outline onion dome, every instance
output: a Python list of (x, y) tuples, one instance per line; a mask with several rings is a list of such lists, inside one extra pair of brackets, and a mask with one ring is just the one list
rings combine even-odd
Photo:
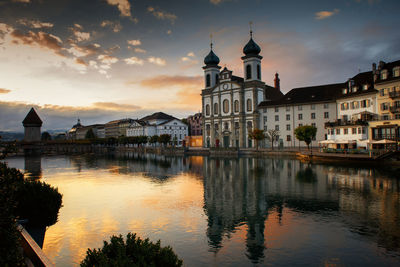
[(82, 127), (81, 123), (79, 118), (78, 117), (77, 124), (73, 125), (72, 129), (73, 128), (78, 128)]
[(213, 51), (212, 48), (212, 43), (211, 46), (211, 50), (208, 55), (204, 58), (204, 64), (208, 66), (209, 65), (218, 65), (220, 61), (220, 60)]
[(252, 30), (250, 33), (250, 39), (243, 49), (243, 52), (246, 56), (251, 55), (257, 55), (261, 52), (261, 48), (256, 44), (252, 38)]

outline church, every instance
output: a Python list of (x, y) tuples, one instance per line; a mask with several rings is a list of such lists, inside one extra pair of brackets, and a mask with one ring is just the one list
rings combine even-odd
[(211, 43), (211, 50), (204, 60), (204, 77), (205, 87), (202, 91), (203, 137), (203, 147), (219, 147), (250, 148), (255, 146), (254, 142), (248, 137), (249, 133), (255, 128), (261, 128), (260, 117), (259, 111), (257, 107), (262, 101), (272, 101), (278, 99), (283, 96), (280, 90), (280, 83), (278, 73), (275, 74), (275, 82), (274, 87), (267, 85), (262, 81), (261, 74), (261, 60), (264, 58), (260, 55), (261, 49), (254, 41), (252, 31), (250, 31), (250, 39), (243, 49), (244, 54), (241, 58), (243, 62), (244, 77), (240, 77), (233, 75), (231, 71), (225, 67), (221, 71), (219, 66), (220, 60), (214, 52)]

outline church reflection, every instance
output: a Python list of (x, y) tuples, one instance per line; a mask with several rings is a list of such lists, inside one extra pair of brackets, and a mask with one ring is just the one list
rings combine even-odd
[(328, 214), (345, 213), (343, 224), (354, 231), (358, 231), (359, 234), (375, 238), (378, 244), (389, 250), (398, 250), (400, 246), (399, 210), (399, 181), (382, 177), (382, 175), (366, 169), (356, 169), (342, 168), (320, 165), (308, 165), (292, 159), (260, 159), (254, 158), (220, 159), (205, 158), (203, 167), (205, 211), (208, 217), (208, 224), (207, 233), (210, 250), (216, 253), (221, 249), (224, 237), (230, 237), (243, 224), (247, 225), (246, 241), (246, 256), (254, 263), (262, 262), (266, 256), (268, 240), (265, 240), (265, 228), (268, 223), (270, 213), (277, 213), (280, 221), (287, 210), (302, 213), (310, 213), (322, 216)]

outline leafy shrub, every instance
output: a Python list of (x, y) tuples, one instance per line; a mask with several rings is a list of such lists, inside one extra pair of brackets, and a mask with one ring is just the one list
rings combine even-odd
[(23, 181), (23, 175), (17, 170), (8, 168), (5, 163), (0, 163), (0, 266), (23, 266), (23, 259), (19, 249), (19, 245), (18, 234), (16, 226), (16, 218), (14, 214), (14, 210), (16, 205), (15, 193), (16, 189), (16, 180)]
[(81, 266), (140, 266), (182, 266), (182, 262), (169, 246), (165, 247), (161, 247), (159, 240), (157, 243), (150, 242), (148, 238), (143, 240), (135, 235), (137, 234), (128, 233), (125, 243), (121, 235), (117, 236), (112, 236), (109, 243), (105, 240), (103, 248), (94, 250), (88, 249), (85, 259), (81, 262)]
[(16, 209), (16, 213), (21, 219), (28, 219), (29, 225), (46, 226), (52, 225), (57, 221), (58, 213), (62, 203), (62, 195), (59, 193), (57, 188), (52, 187), (44, 182), (29, 180), (24, 180), (24, 182), (19, 185), (17, 189), (16, 196), (18, 201)]

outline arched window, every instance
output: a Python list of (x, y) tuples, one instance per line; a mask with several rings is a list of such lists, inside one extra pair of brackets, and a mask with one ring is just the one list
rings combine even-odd
[(216, 84), (220, 83), (219, 82), (219, 75), (217, 74), (216, 73), (215, 78)]
[(260, 80), (261, 80), (261, 70), (260, 65), (257, 65), (257, 79)]
[(214, 114), (218, 114), (218, 103), (214, 103)]
[(209, 116), (210, 114), (210, 105), (207, 104), (206, 107), (206, 116)]
[(210, 74), (207, 74), (206, 77), (206, 87), (210, 87), (211, 83), (211, 79)]
[(251, 74), (251, 65), (247, 65), (246, 68), (246, 79), (251, 79), (252, 75)]
[(234, 102), (234, 112), (239, 112), (239, 102), (240, 101), (236, 100)]
[(228, 113), (229, 111), (229, 102), (226, 98), (223, 102), (223, 109), (224, 113)]
[(252, 123), (253, 122), (249, 121), (247, 123), (247, 129), (250, 130), (252, 129)]
[(225, 122), (224, 125), (224, 130), (229, 130), (229, 126), (228, 122)]
[(252, 103), (251, 99), (247, 99), (246, 103), (247, 107), (247, 111), (252, 111)]

